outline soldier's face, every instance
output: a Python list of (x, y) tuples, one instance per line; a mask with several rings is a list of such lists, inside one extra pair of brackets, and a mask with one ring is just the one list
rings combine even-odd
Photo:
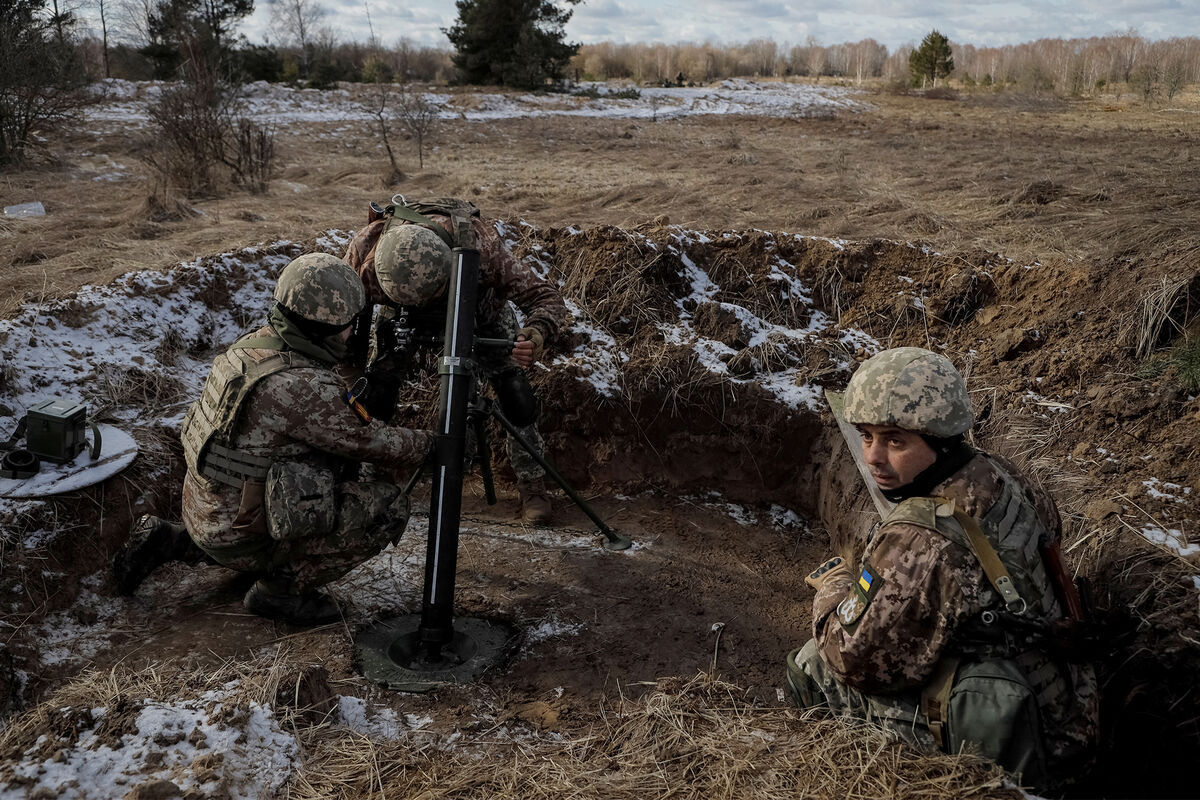
[(902, 487), (912, 482), (916, 476), (935, 462), (937, 457), (934, 451), (918, 433), (890, 426), (861, 424), (856, 426), (862, 436), (863, 455), (872, 477), (881, 489), (890, 490)]

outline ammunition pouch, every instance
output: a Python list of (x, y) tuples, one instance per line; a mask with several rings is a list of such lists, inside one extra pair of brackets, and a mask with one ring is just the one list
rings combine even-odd
[(500, 408), (507, 419), (517, 428), (523, 428), (537, 421), (539, 411), (537, 398), (525, 373), (520, 368), (509, 368), (491, 377), (490, 381), (497, 396)]
[(335, 479), (331, 470), (295, 462), (278, 462), (270, 466), (266, 476), (265, 506), (268, 532), (272, 538), (281, 541), (327, 535), (334, 530), (337, 517), (337, 506), (334, 491)]

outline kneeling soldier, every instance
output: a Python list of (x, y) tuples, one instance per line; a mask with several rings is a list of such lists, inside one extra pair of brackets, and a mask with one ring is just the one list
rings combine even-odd
[(230, 568), (259, 576), (244, 598), (245, 607), (256, 614), (301, 626), (334, 621), (340, 614), (337, 604), (318, 589), (398, 540), (409, 519), (409, 501), (394, 482), (355, 481), (358, 462), (366, 461), (397, 470), (422, 463), (431, 450), (433, 433), (364, 422), (346, 403), (344, 387), (332, 366), (345, 356), (350, 323), (366, 303), (362, 281), (342, 260), (327, 254), (307, 254), (292, 261), (280, 274), (267, 326), (239, 340), (215, 360), (202, 393), (185, 418), (182, 433), (187, 468), (182, 502), (184, 529), (152, 518), (145, 519), (113, 564), (119, 590), (129, 594), (159, 563), (197, 553)]
[(963, 439), (974, 420), (964, 380), (947, 358), (926, 350), (906, 347), (885, 351), (866, 361), (852, 377), (845, 395), (844, 418), (859, 430), (864, 461), (878, 489), (895, 507), (874, 530), (856, 569), (832, 559), (806, 579), (815, 589), (813, 639), (787, 658), (787, 679), (796, 702), (803, 707), (824, 707), (886, 727), (913, 745), (954, 753), (973, 748), (1035, 785), (1048, 786), (1085, 766), (1097, 734), (1097, 686), (1093, 668), (1070, 651), (1071, 617), (1082, 616), (1074, 583), (1064, 575), (1059, 557), (1060, 521), (1053, 501), (1006, 461), (971, 448)]

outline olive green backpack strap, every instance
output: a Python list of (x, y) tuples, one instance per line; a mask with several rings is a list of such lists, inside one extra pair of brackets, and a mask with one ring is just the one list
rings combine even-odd
[(920, 707), (927, 717), (928, 727), (939, 749), (946, 751), (945, 724), (952, 690), (960, 659), (944, 656), (935, 666), (931, 679), (921, 688)]
[[(933, 530), (949, 539), (965, 546), (972, 551), (992, 586), (1000, 595), (1010, 612), (1021, 614), (1027, 609), (1026, 601), (1020, 596), (1007, 569), (975, 519), (964, 511), (957, 508), (952, 500), (940, 497), (914, 497), (902, 501), (883, 522), (881, 526), (906, 523)], [(939, 521), (951, 517), (961, 529), (963, 536), (959, 536), (957, 532)]]
[(428, 217), (409, 207), (402, 205), (390, 205), (384, 210), (391, 212), (385, 231), (390, 228), (394, 220), (398, 219), (427, 228), (439, 236), (449, 248), (455, 248), (454, 237), (440, 225)]
[(1018, 615), (1024, 613), (1028, 607), (1026, 602), (1019, 594), (1008, 570), (975, 519), (964, 511), (955, 507), (954, 501), (943, 498), (932, 498), (939, 503), (936, 513), (940, 516), (952, 516), (959, 524), (966, 534), (968, 543), (993, 587), (998, 592), (1005, 603), (1008, 611)]

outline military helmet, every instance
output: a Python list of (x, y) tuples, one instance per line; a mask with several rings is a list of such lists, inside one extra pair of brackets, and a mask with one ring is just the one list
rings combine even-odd
[(281, 271), (273, 297), (294, 314), (311, 321), (341, 327), (347, 326), (366, 304), (365, 288), (359, 276), (341, 259), (326, 253), (309, 253), (294, 259)]
[(973, 412), (964, 380), (949, 359), (933, 352), (915, 347), (901, 347), (880, 352), (863, 363), (851, 378), (844, 397), (844, 418), (852, 424), (889, 425), (936, 437), (949, 437), (964, 433), (973, 425)]
[(437, 234), (422, 225), (412, 224), (400, 224), (392, 222), (379, 239), (375, 254), (375, 268), (378, 281), (385, 294), (394, 302), (401, 305), (423, 305), (440, 294), (448, 282), (452, 259), (450, 248)]

